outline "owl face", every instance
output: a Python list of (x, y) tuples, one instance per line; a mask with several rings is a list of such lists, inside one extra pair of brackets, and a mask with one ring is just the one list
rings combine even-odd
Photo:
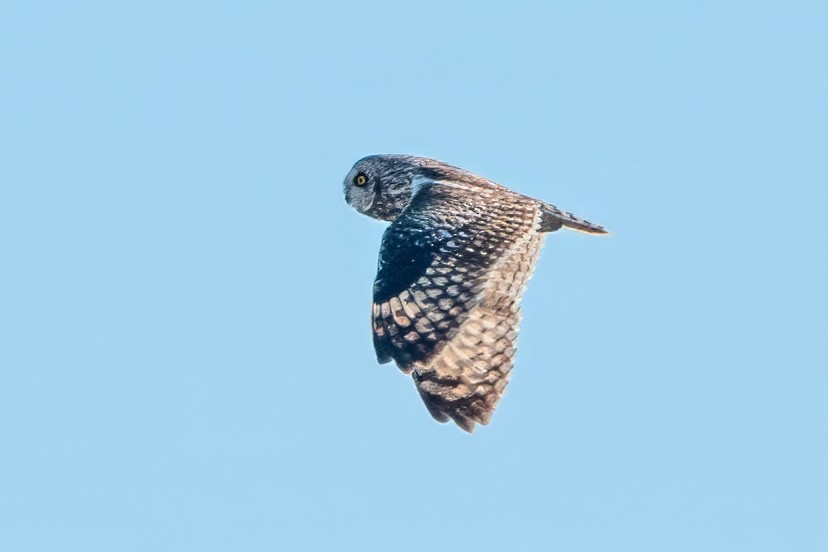
[(410, 202), (413, 178), (419, 170), (412, 157), (397, 155), (374, 155), (359, 160), (348, 173), (343, 183), (346, 201), (358, 211), (371, 217), (383, 220), (394, 220)]

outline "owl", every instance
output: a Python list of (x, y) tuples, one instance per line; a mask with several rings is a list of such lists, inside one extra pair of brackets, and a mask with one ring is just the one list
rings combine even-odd
[(412, 375), (416, 388), (430, 414), (440, 422), (454, 421), (461, 429), (472, 433), (477, 424), (488, 424), (509, 380), (515, 354), (520, 318), (520, 301), (536, 263), (546, 234), (564, 228), (592, 234), (607, 234), (605, 229), (545, 202), (518, 193), (485, 178), (433, 159), (406, 155), (372, 155), (357, 161), (344, 180), (345, 201), (361, 213), (390, 223), (382, 237), (376, 278), (374, 283), (371, 324), (377, 360), (382, 364), (394, 361), (401, 371)]

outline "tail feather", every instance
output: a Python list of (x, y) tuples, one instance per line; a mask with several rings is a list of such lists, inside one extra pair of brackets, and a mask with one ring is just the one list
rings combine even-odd
[(574, 230), (590, 234), (608, 234), (609, 232), (603, 227), (576, 216), (571, 213), (561, 210), (553, 205), (544, 203), (542, 207), (541, 223), (540, 230), (544, 232), (552, 232), (564, 227)]

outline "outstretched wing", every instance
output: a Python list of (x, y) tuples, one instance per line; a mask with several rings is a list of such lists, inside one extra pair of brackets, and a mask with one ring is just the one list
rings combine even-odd
[(376, 353), (381, 364), (393, 360), (405, 373), (412, 373), (418, 390), (431, 414), (442, 423), (451, 419), (470, 432), (476, 423), (487, 424), (507, 383), (512, 364), (519, 320), (519, 301), (535, 262), (542, 238), (537, 232), (541, 211), (538, 203), (521, 195), (445, 182), (425, 186), (418, 191), (405, 211), (389, 225), (383, 237), (375, 286), (372, 323)]

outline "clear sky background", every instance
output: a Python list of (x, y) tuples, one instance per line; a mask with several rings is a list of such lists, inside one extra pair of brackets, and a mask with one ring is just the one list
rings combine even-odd
[[(828, 136), (827, 11), (819, 2), (564, 2), (510, 6), (480, 2), (433, 3), (101, 2), (4, 2), (0, 7), (0, 545), (3, 551), (325, 550), (828, 551), (828, 364), (826, 200)], [(369, 330), (370, 297), (382, 224), (356, 213), (343, 202), (341, 181), (356, 158), (379, 152), (407, 152), (441, 158), (604, 224), (614, 233), (607, 239), (562, 232), (551, 236), (527, 293), (515, 375), (491, 425), (471, 435), (431, 420), (407, 376), (375, 362)]]

